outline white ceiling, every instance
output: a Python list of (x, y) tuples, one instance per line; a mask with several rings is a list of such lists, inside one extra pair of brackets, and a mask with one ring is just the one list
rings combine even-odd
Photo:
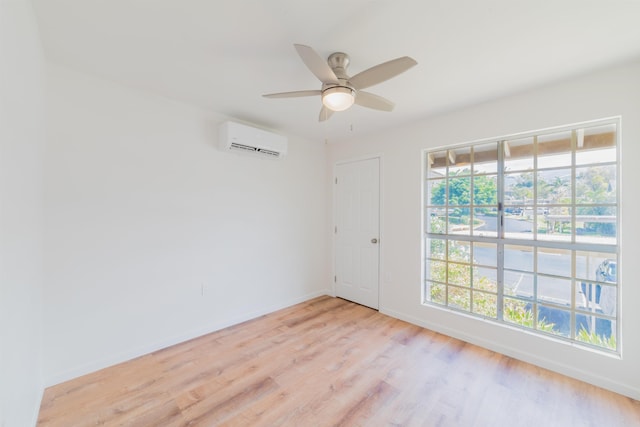
[[(338, 141), (408, 123), (434, 114), (474, 104), (640, 57), (640, 0), (268, 0), (33, 0), (46, 56), (50, 61), (127, 85), (186, 102), (265, 127), (320, 141)], [(320, 83), (297, 56), (293, 43), (311, 45), (323, 58), (335, 51), (347, 52), (351, 58), (350, 75), (385, 61), (407, 55), (417, 60), (419, 65), (393, 79), (366, 90), (395, 101), (396, 109), (389, 114), (356, 106), (345, 112), (337, 113), (327, 122), (319, 123), (320, 98), (265, 99), (260, 94), (320, 88)]]

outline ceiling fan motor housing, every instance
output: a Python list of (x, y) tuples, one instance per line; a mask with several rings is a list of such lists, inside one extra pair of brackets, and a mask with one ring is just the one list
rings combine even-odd
[(338, 79), (348, 80), (349, 76), (345, 73), (350, 63), (350, 57), (345, 53), (339, 52), (335, 52), (330, 55), (327, 60), (328, 64), (335, 74)]
[(338, 84), (333, 82), (323, 83), (322, 90), (322, 99), (324, 105), (334, 111), (342, 111), (350, 107), (354, 102), (356, 95), (356, 90), (348, 81), (349, 77), (346, 72), (350, 62), (350, 57), (346, 54), (341, 52), (331, 53), (327, 61), (338, 80)]

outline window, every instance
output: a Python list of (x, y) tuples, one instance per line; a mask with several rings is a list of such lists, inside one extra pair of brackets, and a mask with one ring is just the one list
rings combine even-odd
[(618, 288), (618, 147), (619, 119), (610, 119), (501, 139), (431, 151), (425, 154), (424, 218), (425, 222), (424, 303), (437, 305), (588, 346), (614, 352), (619, 349)]

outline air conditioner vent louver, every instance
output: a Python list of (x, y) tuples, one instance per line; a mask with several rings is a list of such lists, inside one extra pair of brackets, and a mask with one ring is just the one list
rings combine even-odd
[(260, 129), (238, 123), (228, 121), (221, 124), (219, 130), (220, 145), (221, 149), (245, 153), (266, 158), (281, 158), (285, 156), (287, 152), (287, 139), (280, 135)]
[(254, 152), (257, 150), (255, 147), (252, 147), (242, 144), (235, 143), (231, 143), (230, 148), (235, 149), (244, 150)]
[(232, 142), (230, 145), (230, 149), (234, 149), (241, 150), (248, 152), (263, 154), (267, 156), (277, 157), (276, 158), (281, 156), (281, 153), (277, 151), (250, 146), (243, 144)]
[(279, 153), (275, 151), (264, 149), (258, 149), (259, 152), (265, 155), (270, 156), (276, 157), (280, 157), (280, 153)]

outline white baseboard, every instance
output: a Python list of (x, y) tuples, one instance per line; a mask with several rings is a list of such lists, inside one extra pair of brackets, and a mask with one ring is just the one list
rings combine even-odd
[(380, 309), (380, 312), (387, 315), (425, 328), (487, 349), (540, 367), (614, 392), (632, 398), (636, 400), (640, 400), (640, 390), (599, 375), (594, 374), (550, 359), (531, 355), (523, 352), (516, 348), (500, 344), (492, 341), (481, 339), (475, 336), (469, 335), (463, 332), (449, 328), (443, 325), (430, 322), (392, 310)]
[(79, 366), (65, 372), (54, 374), (46, 378), (46, 388), (102, 369), (175, 345), (255, 318), (298, 304), (323, 295), (330, 295), (330, 290), (326, 289), (308, 294), (295, 298), (235, 317), (216, 322), (180, 335), (171, 337), (161, 341), (148, 345), (143, 346)]

